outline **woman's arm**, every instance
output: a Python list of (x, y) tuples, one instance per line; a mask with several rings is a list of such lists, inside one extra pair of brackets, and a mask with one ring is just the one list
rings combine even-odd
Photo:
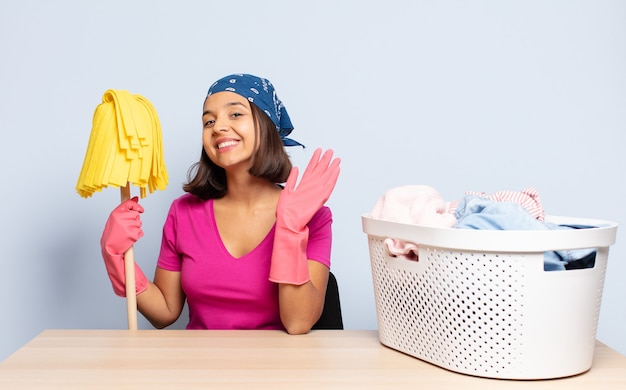
[[(323, 207), (333, 190), (339, 174), (340, 158), (333, 159), (333, 150), (328, 150), (322, 155), (321, 149), (316, 149), (297, 186), (298, 171), (297, 167), (293, 167), (278, 200), (273, 248), (269, 278), (273, 282), (279, 283), (279, 303), (281, 320), (289, 334), (306, 334), (320, 317), (323, 309), (329, 272), (332, 216), (329, 209)], [(313, 260), (310, 257), (320, 260), (326, 259), (326, 265)]]
[(289, 334), (304, 334), (310, 331), (311, 327), (318, 321), (322, 313), (324, 305), (326, 289), (329, 275), (329, 269), (324, 265), (316, 261), (309, 260), (308, 264), (310, 277), (309, 281), (301, 285), (287, 284), (279, 284), (279, 303), (281, 320), (286, 329)]
[(137, 295), (137, 301), (138, 309), (148, 320), (153, 326), (160, 329), (169, 326), (177, 320), (182, 312), (184, 306), (185, 296), (182, 289), (180, 272), (169, 271), (157, 266), (155, 274), (154, 282), (149, 284), (147, 289), (143, 292)]

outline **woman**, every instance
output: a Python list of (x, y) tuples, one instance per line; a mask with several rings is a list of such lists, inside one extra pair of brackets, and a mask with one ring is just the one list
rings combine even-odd
[[(210, 86), (203, 108), (203, 148), (200, 160), (190, 169), (188, 182), (182, 188), (188, 193), (173, 201), (164, 225), (161, 249), (153, 282), (149, 281), (136, 265), (136, 286), (138, 310), (157, 328), (167, 327), (178, 319), (187, 300), (189, 311), (188, 329), (284, 329), (291, 334), (307, 333), (319, 318), (322, 312), (330, 264), (332, 213), (324, 204), (331, 194), (338, 176), (340, 159), (332, 159), (332, 151), (315, 151), (297, 187), (298, 169), (292, 166), (283, 146), (301, 145), (288, 137), (293, 128), (286, 110), (269, 81), (249, 74), (237, 74), (224, 77)], [(144, 211), (135, 198), (120, 204), (110, 215), (101, 238), (102, 253), (115, 293), (125, 297), (123, 255), (143, 234), (139, 215)], [(284, 190), (277, 183), (285, 183)]]

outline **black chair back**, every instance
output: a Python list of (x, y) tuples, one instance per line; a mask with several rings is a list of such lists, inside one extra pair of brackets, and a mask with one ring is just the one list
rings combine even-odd
[(313, 329), (338, 329), (343, 330), (343, 324), (340, 301), (339, 295), (338, 284), (335, 276), (330, 272), (326, 291), (324, 308), (320, 318), (312, 328)]

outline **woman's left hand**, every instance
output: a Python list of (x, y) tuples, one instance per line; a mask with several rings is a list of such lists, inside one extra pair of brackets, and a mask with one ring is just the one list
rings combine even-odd
[(298, 169), (294, 167), (289, 176), (285, 187), (282, 191), (277, 204), (275, 234), (269, 280), (274, 282), (286, 284), (301, 285), (310, 280), (306, 249), (309, 235), (307, 224), (328, 199), (335, 186), (339, 173), (340, 158), (332, 159), (333, 151), (328, 149), (321, 157), (321, 149), (317, 149), (314, 153), (297, 188), (296, 183), (298, 175)]
[(297, 167), (293, 167), (278, 201), (277, 212), (277, 224), (295, 232), (300, 231), (304, 228), (315, 214), (329, 198), (336, 184), (340, 170), (339, 165), (341, 160), (337, 158), (333, 159), (333, 150), (329, 149), (321, 156), (322, 151), (318, 148), (314, 153), (296, 188), (296, 183), (299, 171)]

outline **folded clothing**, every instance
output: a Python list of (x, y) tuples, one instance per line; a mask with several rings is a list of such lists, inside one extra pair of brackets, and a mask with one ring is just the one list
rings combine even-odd
[[(370, 213), (370, 217), (387, 221), (433, 227), (485, 230), (549, 230), (586, 228), (588, 227), (558, 225), (553, 223), (545, 222), (545, 214), (538, 191), (531, 186), (521, 191), (500, 191), (488, 196), (483, 192), (468, 192), (459, 200), (447, 203), (434, 188), (424, 185), (408, 185), (390, 189), (378, 200)], [(545, 252), (544, 257), (544, 267), (545, 271), (593, 267), (595, 260), (595, 248)], [(386, 238), (384, 242), (390, 256), (401, 256), (410, 260), (418, 260), (418, 244), (393, 238)]]
[[(409, 185), (389, 189), (378, 200), (370, 213), (370, 217), (387, 221), (433, 227), (453, 227), (457, 221), (453, 214), (448, 211), (449, 205), (434, 188), (424, 185)], [(418, 246), (414, 243), (388, 238), (385, 243), (390, 254), (394, 256), (403, 256), (410, 260), (417, 260)]]
[[(518, 203), (494, 201), (481, 196), (467, 195), (461, 199), (455, 212), (455, 216), (458, 220), (455, 228), (464, 229), (487, 230), (552, 230), (581, 228), (541, 221), (537, 219)], [(583, 259), (585, 264), (592, 267), (596, 248), (578, 249), (544, 252), (544, 270), (549, 271), (567, 269), (568, 264), (573, 263), (580, 264)]]
[[(464, 195), (473, 195), (499, 202), (510, 202), (518, 204), (524, 208), (527, 212), (537, 220), (544, 221), (545, 215), (540, 196), (538, 191), (534, 187), (529, 187), (521, 191), (511, 191), (507, 190), (499, 191), (488, 196), (485, 192), (466, 191)], [(454, 214), (460, 202), (460, 200), (450, 202), (449, 212)]]

